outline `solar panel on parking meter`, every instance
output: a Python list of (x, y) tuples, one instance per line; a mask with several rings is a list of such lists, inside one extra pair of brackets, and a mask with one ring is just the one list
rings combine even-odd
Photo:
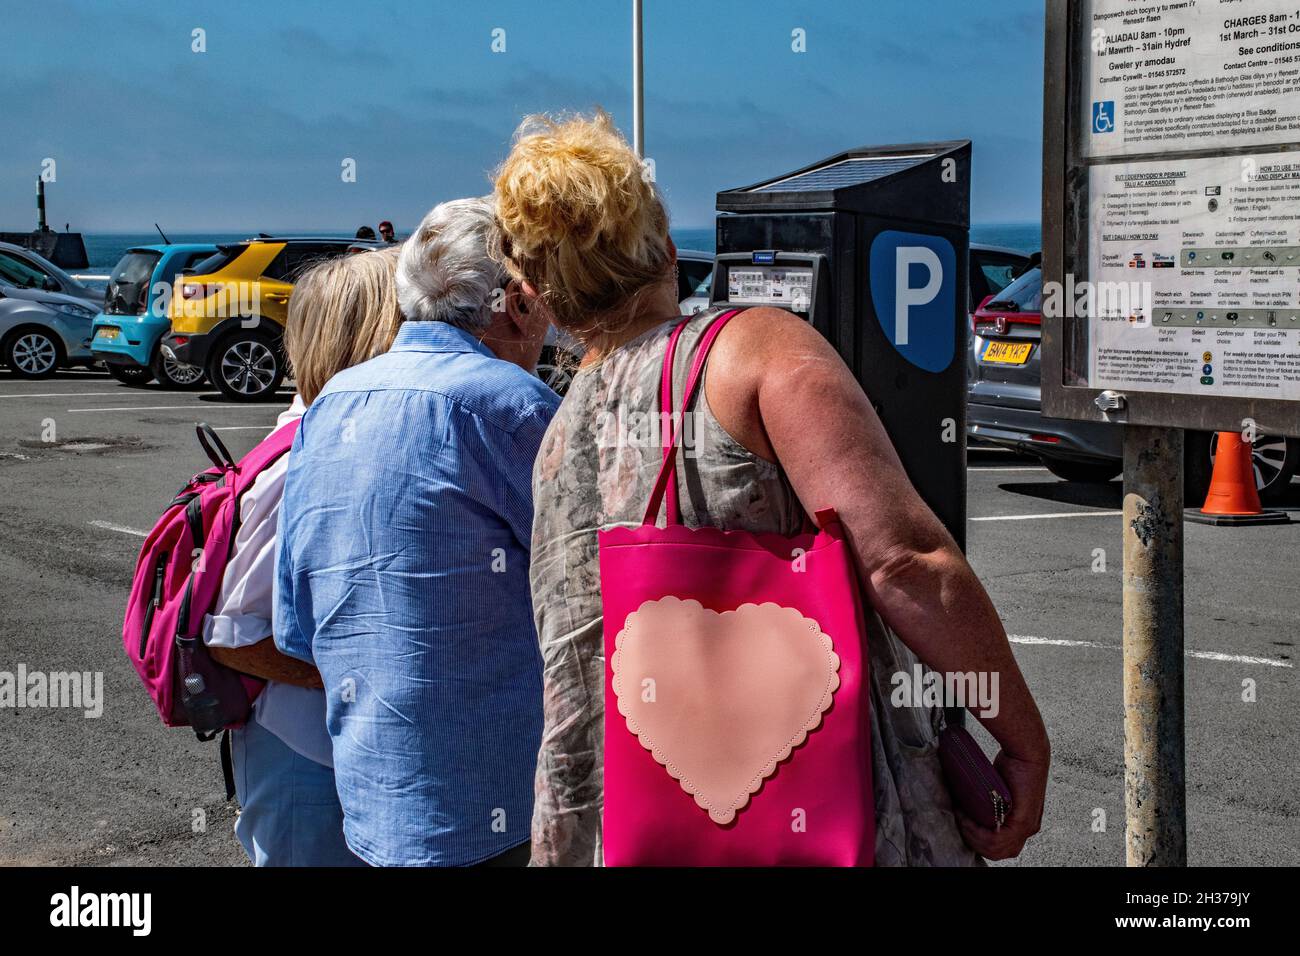
[(875, 406), (913, 484), (963, 548), (965, 541), (965, 364), (962, 358), (968, 324), (965, 290), (968, 284), (970, 142), (960, 141), (857, 148), (748, 186), (722, 191), (717, 195), (716, 258), (710, 301), (738, 306), (778, 305), (806, 319), (835, 346)]

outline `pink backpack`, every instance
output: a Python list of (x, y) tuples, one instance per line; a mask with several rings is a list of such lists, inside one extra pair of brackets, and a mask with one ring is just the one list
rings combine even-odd
[[(681, 426), (677, 423), (665, 443), (664, 461), (640, 527), (620, 526), (598, 532), (605, 657), (603, 842), (606, 865), (676, 866), (871, 865), (874, 857), (874, 818), (865, 617), (854, 564), (837, 515), (830, 509), (817, 512), (818, 529), (792, 537), (683, 525), (673, 469)], [(702, 336), (685, 385), (681, 415), (690, 411), (710, 348), (734, 310), (716, 318)], [(661, 387), (661, 410), (672, 412), (671, 366), (682, 323), (669, 339)], [(662, 504), (666, 506), (666, 526), (655, 526)]]
[[(210, 658), (202, 640), (202, 620), (214, 607), (238, 526), (241, 496), (267, 466), (289, 451), (299, 423), (295, 420), (275, 430), (237, 463), (209, 425), (200, 422), (196, 428), (199, 442), (215, 466), (191, 478), (172, 500), (147, 537), (139, 555), (123, 627), (123, 645), (166, 726), (191, 726), (200, 740), (210, 740), (222, 731), (243, 725), (265, 681), (238, 673)], [(223, 760), (229, 752), (223, 741)]]

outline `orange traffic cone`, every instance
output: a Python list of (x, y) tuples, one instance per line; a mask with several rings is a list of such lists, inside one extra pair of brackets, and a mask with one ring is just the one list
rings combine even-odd
[(1189, 511), (1186, 516), (1204, 523), (1222, 525), (1286, 523), (1290, 517), (1282, 512), (1262, 510), (1256, 484), (1252, 455), (1252, 444), (1244, 440), (1238, 432), (1218, 432), (1215, 458), (1210, 486), (1204, 503), (1199, 512)]

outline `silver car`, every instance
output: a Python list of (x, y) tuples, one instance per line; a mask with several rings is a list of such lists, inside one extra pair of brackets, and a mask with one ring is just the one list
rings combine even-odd
[(7, 243), (0, 243), (0, 360), (15, 376), (37, 380), (52, 375), (58, 368), (70, 365), (93, 365), (94, 359), (89, 348), (91, 329), (102, 295), (79, 282), (36, 253)]
[(19, 246), (8, 243), (0, 242), (0, 286), (7, 286), (36, 291), (55, 293), (86, 301), (98, 308), (103, 302), (103, 288), (97, 290), (78, 280), (39, 254)]
[[(1036, 456), (1051, 473), (1067, 481), (1105, 483), (1122, 472), (1122, 428), (1115, 424), (1048, 418), (1041, 414), (1041, 368), (1040, 361), (1042, 285), (1041, 268), (1035, 263), (1006, 288), (984, 299), (973, 313), (971, 344), (968, 359), (971, 371), (968, 396), (968, 437)], [(1283, 499), (1300, 464), (1300, 439), (1261, 434), (1253, 445), (1253, 463), (1259, 495), (1266, 502)], [(1214, 433), (1185, 431), (1184, 494), (1189, 507), (1197, 507), (1205, 499), (1218, 439)]]

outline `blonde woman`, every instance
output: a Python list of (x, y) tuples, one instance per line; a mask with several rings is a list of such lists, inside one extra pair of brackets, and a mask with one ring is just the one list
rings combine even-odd
[[(229, 667), (269, 680), (246, 727), (232, 733), (231, 753), (240, 813), (234, 829), (252, 862), (259, 866), (360, 865), (343, 840), (341, 811), (335, 788), (330, 741), (325, 724), (325, 697), (316, 668), (279, 653), (272, 638), (273, 592), (279, 511), (290, 455), (285, 455), (263, 471), (242, 498), (240, 522), (214, 613), (204, 620), (204, 639), (212, 656)], [(337, 258), (312, 269), (300, 278), (290, 300), (284, 343), (299, 388), (291, 407), (279, 416), (277, 428), (300, 417), (333, 374), (387, 351), (402, 321), (393, 280), (398, 249)]]
[[(810, 326), (784, 310), (757, 307), (738, 316), (719, 334), (695, 408), (695, 455), (677, 463), (683, 522), (790, 536), (800, 531), (806, 508), (834, 507), (847, 530), (865, 594), (896, 635), (874, 633), (870, 644), (873, 761), (878, 865), (959, 865), (1016, 855), (1040, 823), (1049, 757), (1048, 737), (993, 605), (953, 540), (913, 489), (867, 397), (833, 348)], [(531, 584), (545, 677), (543, 742), (538, 759), (532, 857), (534, 865), (601, 864), (604, 659), (596, 531), (603, 526), (638, 522), (660, 466), (662, 450), (645, 442), (614, 442), (592, 422), (626, 422), (655, 411), (662, 362), (671, 330), (686, 322), (676, 353), (674, 380), (680, 386), (711, 312), (685, 320), (678, 315), (673, 245), (663, 204), (638, 159), (603, 112), (590, 117), (526, 119), (495, 182), (503, 261), (525, 297), (548, 310), (556, 326), (579, 337), (586, 353), (541, 447), (534, 478), (535, 513)], [(936, 757), (937, 712), (890, 707), (890, 675), (909, 670), (916, 656), (938, 671), (999, 671), (1002, 711), (983, 722), (1002, 747), (996, 764), (1012, 790), (1014, 810), (996, 833), (954, 817)]]

